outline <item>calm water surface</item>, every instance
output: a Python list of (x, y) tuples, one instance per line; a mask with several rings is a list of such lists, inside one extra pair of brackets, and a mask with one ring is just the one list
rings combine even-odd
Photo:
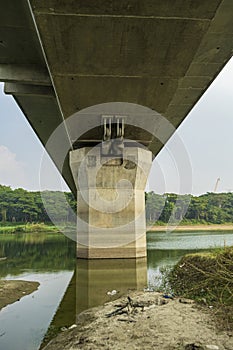
[(69, 326), (75, 322), (76, 315), (86, 308), (100, 304), (113, 299), (106, 293), (114, 289), (118, 291), (117, 297), (130, 289), (149, 287), (155, 287), (159, 285), (161, 276), (160, 271), (161, 267), (174, 265), (184, 254), (201, 250), (205, 250), (226, 245), (233, 245), (233, 232), (219, 232), (161, 233), (147, 233), (148, 258), (136, 260), (129, 259), (88, 261), (75, 259), (75, 243), (62, 235), (33, 234), (21, 235), (0, 235), (0, 257), (7, 256), (6, 260), (0, 262), (0, 279), (16, 279), (36, 281), (41, 282), (38, 290), (17, 302), (2, 309), (0, 313), (0, 350), (38, 350), (45, 337), (49, 337), (55, 331), (63, 326)]

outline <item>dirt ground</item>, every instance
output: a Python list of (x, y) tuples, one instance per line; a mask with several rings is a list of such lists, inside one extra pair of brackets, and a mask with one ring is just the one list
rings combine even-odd
[[(200, 225), (185, 225), (177, 226), (177, 228), (175, 230), (176, 232), (193, 231), (233, 231), (233, 225), (228, 225), (226, 224), (222, 225), (220, 224), (202, 225), (198, 224)], [(168, 231), (166, 230), (170, 228), (165, 225), (166, 226), (152, 226), (147, 228), (149, 232)]]
[(11, 304), (19, 300), (24, 296), (30, 294), (36, 290), (38, 288), (39, 284), (38, 282), (34, 282), (15, 280), (0, 280), (0, 310), (4, 307), (9, 304)]
[(134, 292), (129, 294), (132, 300), (131, 305), (121, 311), (129, 312), (115, 315), (111, 313), (120, 308), (120, 305), (125, 305), (127, 301), (127, 297), (121, 298), (112, 302), (108, 303), (103, 306), (87, 310), (80, 314), (77, 319), (76, 328), (65, 330), (62, 332), (45, 347), (44, 350), (72, 350), (76, 349), (91, 350), (109, 349), (114, 350), (154, 349), (165, 350), (193, 350), (197, 349), (222, 350), (233, 350), (233, 333), (218, 330), (215, 321), (213, 308), (201, 308), (190, 300), (177, 298), (171, 299), (165, 298), (162, 294), (155, 292)]

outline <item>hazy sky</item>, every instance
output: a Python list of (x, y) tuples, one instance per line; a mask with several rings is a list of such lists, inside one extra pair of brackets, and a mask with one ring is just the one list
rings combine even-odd
[[(180, 185), (180, 178), (183, 182), (187, 181), (191, 193), (198, 194), (213, 191), (217, 178), (220, 178), (217, 192), (228, 191), (233, 191), (233, 64), (233, 59), (231, 59), (198, 103), (193, 109), (178, 129), (179, 136), (183, 141), (184, 146), (189, 155), (190, 164), (192, 169), (192, 177), (186, 174), (186, 165), (177, 168), (175, 139), (171, 138), (168, 145), (170, 150), (163, 149), (154, 161), (146, 190), (153, 190), (158, 193), (169, 192), (184, 192)], [(41, 158), (44, 152), (43, 148), (27, 121), (12, 97), (3, 94), (3, 83), (0, 84), (0, 184), (8, 185), (14, 188), (21, 187), (31, 190), (40, 190), (39, 175)], [(47, 177), (47, 182), (42, 189), (61, 189), (57, 182), (58, 175), (56, 169), (52, 165)], [(67, 188), (62, 183), (62, 189)]]

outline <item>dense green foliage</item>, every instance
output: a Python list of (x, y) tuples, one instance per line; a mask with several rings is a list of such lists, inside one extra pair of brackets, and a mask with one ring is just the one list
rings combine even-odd
[[(182, 221), (184, 223), (212, 223), (217, 224), (233, 222), (233, 193), (209, 193), (199, 196), (169, 194), (159, 195), (152, 192), (146, 193), (146, 213), (147, 221), (151, 223), (166, 223), (170, 220)], [(43, 222), (47, 223), (51, 222), (67, 222), (72, 221), (72, 218), (76, 212), (76, 201), (71, 193), (65, 193), (57, 191), (31, 192), (25, 190), (21, 188), (13, 190), (9, 187), (0, 185), (0, 221), (5, 222)]]
[(76, 210), (76, 203), (72, 194), (70, 193), (65, 193), (57, 191), (45, 191), (41, 193), (39, 192), (30, 192), (21, 188), (13, 190), (9, 187), (0, 185), (0, 221), (5, 222), (48, 222), (52, 221), (61, 222), (69, 222), (71, 217)]
[(147, 221), (152, 222), (167, 223), (169, 219), (176, 221), (182, 220), (182, 223), (211, 223), (216, 224), (229, 223), (233, 223), (233, 193), (209, 193), (199, 196), (169, 194), (159, 195), (152, 192), (146, 193), (146, 213)]

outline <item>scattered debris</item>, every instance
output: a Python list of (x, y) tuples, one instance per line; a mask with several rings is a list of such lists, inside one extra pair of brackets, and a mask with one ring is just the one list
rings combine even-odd
[(179, 301), (180, 303), (187, 304), (194, 304), (194, 300), (184, 298), (180, 298)]
[(170, 300), (165, 300), (162, 298), (158, 298), (157, 303), (158, 306), (164, 305), (168, 303), (169, 301)]
[(64, 332), (68, 330), (68, 328), (66, 327), (61, 327), (61, 331)]
[(174, 299), (174, 295), (170, 294), (163, 294), (163, 298), (168, 299)]
[(131, 323), (133, 322), (136, 323), (136, 320), (132, 319), (133, 318), (129, 319), (131, 318), (125, 319), (126, 318), (122, 319), (124, 318), (118, 318), (120, 319), (116, 319), (119, 321)]
[(184, 350), (204, 350), (203, 346), (193, 343), (185, 345)]
[(78, 325), (74, 324), (72, 325), (67, 329), (71, 330), (77, 327), (77, 326)]
[[(156, 292), (150, 293), (130, 291), (130, 296), (122, 297), (116, 301), (112, 301), (103, 306), (96, 308), (87, 310), (80, 314), (76, 321), (78, 327), (69, 332), (62, 332), (52, 341), (48, 344), (44, 350), (71, 349), (93, 350), (138, 349), (150, 350), (153, 349), (159, 350), (163, 349), (190, 350), (233, 350), (232, 338), (224, 331), (219, 333), (216, 327), (211, 310), (206, 307), (200, 308), (195, 306), (195, 304), (182, 303), (178, 302), (181, 297), (168, 298), (164, 298), (162, 293)], [(215, 345), (205, 345), (207, 344), (217, 344)]]
[(111, 290), (113, 291), (108, 291), (107, 294), (108, 295), (112, 296), (117, 294), (119, 292), (115, 290)]
[(155, 300), (154, 304), (142, 302), (134, 302), (129, 295), (127, 298), (127, 302), (123, 304), (119, 304), (113, 305), (118, 308), (112, 312), (108, 314), (106, 314), (106, 317), (110, 317), (118, 315), (127, 314), (127, 315), (132, 314), (134, 314), (138, 312), (137, 308), (140, 308), (143, 313), (144, 310), (146, 306), (148, 309), (157, 304), (158, 305), (163, 305), (160, 303), (158, 303), (159, 298)]
[(154, 289), (152, 288), (147, 287), (149, 288), (144, 288), (144, 292), (154, 292)]

